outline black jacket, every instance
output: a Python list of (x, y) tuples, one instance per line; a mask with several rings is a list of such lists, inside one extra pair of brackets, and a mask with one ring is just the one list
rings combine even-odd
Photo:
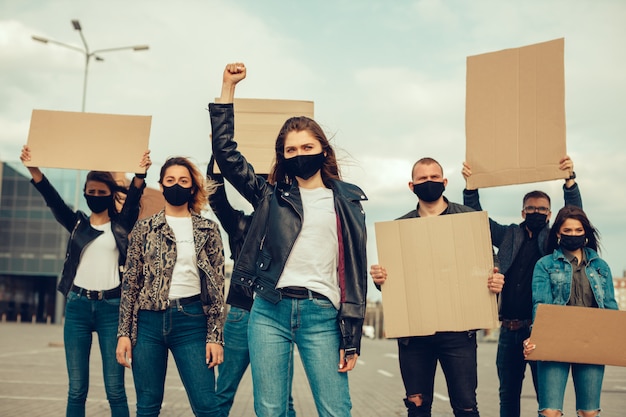
[[(272, 186), (261, 176), (255, 174), (253, 168), (240, 153), (234, 140), (234, 112), (232, 104), (211, 104), (209, 110), (211, 115), (213, 155), (225, 177), (254, 207), (255, 213), (240, 255), (235, 265), (232, 277), (233, 283), (253, 288), (257, 295), (276, 304), (280, 299), (280, 294), (275, 287), (281, 275), (292, 247), (301, 229), (303, 210), (298, 184), (278, 183)], [(338, 217), (339, 261), (338, 274), (341, 300), (338, 318), (340, 330), (342, 334), (341, 349), (359, 353), (362, 329), (366, 306), (367, 279), (366, 239), (365, 215), (360, 202), (367, 199), (359, 187), (334, 179), (330, 184), (334, 196), (335, 210)]]
[[(103, 232), (91, 227), (88, 215), (81, 211), (74, 211), (68, 207), (56, 190), (45, 176), (39, 183), (31, 182), (42, 195), (57, 221), (71, 234), (67, 244), (66, 255), (61, 278), (57, 289), (66, 296), (70, 290), (74, 280), (82, 252), (86, 246)], [(134, 187), (132, 181), (121, 212), (111, 220), (111, 227), (119, 253), (120, 279), (121, 281), (121, 273), (125, 264), (128, 241), (128, 235), (139, 215), (139, 201), (145, 187), (145, 182), (141, 189)]]
[[(242, 211), (234, 209), (228, 201), (224, 186), (224, 182), (223, 175), (214, 173), (214, 158), (212, 157), (207, 168), (207, 178), (218, 183), (218, 187), (214, 194), (209, 197), (209, 204), (228, 236), (228, 240), (231, 253), (231, 259), (237, 260), (241, 251), (244, 241), (246, 235), (252, 220), (252, 215), (247, 215)], [(250, 311), (253, 303), (253, 292), (251, 288), (247, 286), (235, 285), (231, 278), (228, 295), (226, 302), (227, 304)]]

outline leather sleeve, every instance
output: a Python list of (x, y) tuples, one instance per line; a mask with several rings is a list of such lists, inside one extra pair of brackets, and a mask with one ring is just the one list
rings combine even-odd
[(362, 335), (363, 319), (351, 318), (344, 318), (339, 321), (339, 325), (341, 333), (340, 349), (344, 349), (346, 354), (350, 354), (355, 353), (360, 355), (361, 341)]
[(31, 182), (43, 197), (48, 207), (49, 207), (55, 218), (66, 230), (71, 233), (77, 220), (77, 213), (68, 206), (56, 190), (45, 176), (40, 182), (36, 183), (32, 179)]
[(224, 104), (210, 103), (209, 107), (212, 129), (212, 145), (213, 155), (224, 176), (246, 200), (250, 202), (255, 209), (265, 194), (266, 188), (269, 186), (263, 177), (256, 175), (253, 167), (247, 161), (237, 148), (237, 144), (234, 140), (234, 109), (232, 104)]

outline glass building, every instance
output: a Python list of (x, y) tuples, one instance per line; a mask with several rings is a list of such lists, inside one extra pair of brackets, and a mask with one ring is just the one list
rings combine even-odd
[[(69, 233), (57, 223), (42, 197), (30, 182), (31, 177), (26, 168), (20, 163), (0, 163), (0, 315), (4, 321), (59, 321), (62, 315), (64, 298), (56, 291), (57, 280), (62, 270)], [(44, 173), (69, 205), (73, 206), (76, 199), (76, 171), (55, 169), (46, 169)], [(80, 203), (85, 204), (81, 197)]]

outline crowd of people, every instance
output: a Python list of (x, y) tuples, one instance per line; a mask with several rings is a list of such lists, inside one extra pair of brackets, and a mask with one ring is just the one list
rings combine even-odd
[[(319, 416), (350, 417), (352, 405), (347, 377), (359, 358), (369, 275), (378, 289), (394, 278), (383, 265), (368, 265), (366, 256), (365, 193), (357, 186), (343, 181), (334, 150), (322, 128), (311, 118), (300, 116), (287, 119), (276, 137), (274, 161), (268, 175), (258, 174), (237, 147), (233, 104), (236, 86), (248, 74), (244, 63), (231, 63), (224, 68), (220, 98), (210, 105), (212, 157), (205, 176), (187, 157), (170, 157), (161, 168), (158, 181), (165, 201), (162, 211), (139, 220), (139, 204), (151, 158), (147, 150), (129, 187), (122, 186), (109, 172), (90, 171), (83, 189), (90, 214), (68, 207), (38, 167), (28, 167), (33, 183), (60, 224), (70, 232), (66, 260), (58, 288), (66, 297), (64, 336), (68, 378), (67, 416), (84, 416), (89, 382), (89, 356), (93, 332), (97, 333), (102, 356), (104, 384), (113, 417), (130, 415), (124, 385), (124, 369), (132, 369), (137, 401), (137, 416), (158, 416), (162, 406), (169, 353), (171, 352), (195, 416), (228, 417), (243, 373), (251, 366), (255, 414), (260, 417), (295, 417), (292, 390), (295, 348), (301, 359)], [(598, 254), (599, 236), (584, 211), (572, 160), (566, 156), (558, 163), (565, 173), (564, 204), (550, 229), (551, 198), (542, 191), (532, 191), (522, 198), (521, 224), (503, 225), (489, 218), (496, 267), (484, 276), (485, 290), (498, 295), (500, 327), (496, 359), (501, 417), (520, 417), (520, 398), (526, 366), (530, 365), (540, 416), (562, 416), (565, 387), (570, 371), (574, 381), (578, 416), (599, 416), (604, 365), (527, 360), (537, 346), (530, 333), (539, 303), (617, 310), (610, 269)], [(439, 331), (431, 335), (397, 338), (399, 365), (405, 392), (402, 396), (409, 417), (431, 416), (435, 370), (439, 363), (445, 375), (452, 410), (455, 416), (479, 416), (477, 397), (477, 328), (458, 331)], [(414, 164), (408, 186), (418, 199), (415, 208), (398, 219), (412, 219), (482, 210), (477, 189), (464, 189), (462, 205), (443, 196), (448, 182), (442, 166), (433, 158), (423, 157)], [(224, 295), (224, 252), (219, 225), (227, 234), (234, 266), (227, 299)], [(225, 178), (254, 207), (249, 215), (230, 206), (224, 187)], [(200, 215), (209, 205), (220, 224)], [(31, 158), (31, 149), (24, 145), (20, 159), (26, 164)], [(472, 174), (472, 168), (464, 162), (462, 173), (466, 181)]]

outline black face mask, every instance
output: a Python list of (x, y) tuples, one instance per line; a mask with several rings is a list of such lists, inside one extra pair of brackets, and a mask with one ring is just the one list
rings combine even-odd
[(181, 206), (190, 202), (192, 195), (192, 187), (185, 188), (178, 184), (173, 184), (175, 185), (169, 187), (163, 186), (163, 195), (165, 199), (170, 205), (175, 206)]
[(90, 210), (94, 213), (99, 213), (103, 212), (113, 206), (113, 195), (104, 196), (100, 196), (90, 195), (84, 194), (87, 204)]
[(574, 251), (578, 249), (583, 247), (588, 242), (585, 235), (574, 236), (576, 235), (566, 235), (562, 234), (559, 239), (559, 245), (563, 248), (569, 251)]
[(419, 184), (414, 184), (413, 191), (417, 196), (421, 200), (425, 202), (433, 202), (439, 199), (443, 193), (445, 189), (444, 182), (427, 181)]
[(322, 167), (326, 157), (323, 153), (311, 155), (300, 155), (284, 160), (285, 170), (286, 174), (291, 177), (298, 177), (307, 180), (318, 172)]
[(535, 212), (535, 213), (526, 214), (525, 221), (528, 228), (531, 232), (536, 233), (542, 230), (546, 226), (547, 222), (547, 214), (543, 214)]

